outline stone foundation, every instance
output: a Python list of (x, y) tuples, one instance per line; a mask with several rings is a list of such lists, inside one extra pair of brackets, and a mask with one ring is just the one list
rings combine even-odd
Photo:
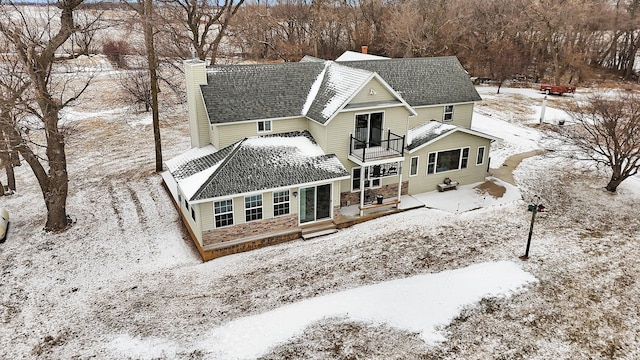
[(291, 215), (281, 216), (275, 218), (265, 219), (259, 221), (255, 221), (207, 231), (203, 232), (203, 246), (218, 244), (238, 239), (260, 236), (264, 235), (265, 238), (269, 237), (269, 233), (279, 232), (290, 229), (292, 230), (296, 228), (298, 224), (298, 214), (289, 214)]
[[(398, 183), (393, 184), (385, 185), (379, 188), (373, 189), (369, 189), (365, 190), (365, 203), (376, 202), (376, 195), (382, 195), (385, 199), (390, 198), (396, 198), (398, 193)], [(352, 205), (360, 204), (360, 191), (357, 192), (344, 192), (340, 194), (340, 201), (341, 207)], [(401, 195), (405, 195), (408, 194), (408, 181), (403, 181), (401, 188)]]

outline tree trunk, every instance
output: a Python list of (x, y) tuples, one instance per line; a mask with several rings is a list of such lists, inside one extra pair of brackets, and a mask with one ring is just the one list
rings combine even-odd
[(612, 176), (606, 187), (607, 191), (615, 193), (617, 189), (617, 187), (621, 184), (624, 179), (624, 178), (620, 176), (612, 175)]
[(5, 165), (5, 169), (7, 177), (7, 190), (11, 193), (15, 192), (16, 190), (15, 177), (13, 166), (10, 161), (9, 163)]
[(157, 61), (154, 46), (153, 21), (153, 0), (144, 0), (144, 35), (147, 54), (151, 91), (151, 98), (152, 102), (151, 106), (152, 114), (152, 120), (154, 136), (156, 166), (155, 168), (156, 172), (163, 171), (161, 143), (159, 120), (158, 99), (159, 88), (158, 88), (157, 65)]
[(65, 143), (64, 136), (59, 130), (57, 126), (58, 120), (58, 109), (53, 106), (42, 106), (41, 109), (46, 109), (44, 121), (47, 138), (47, 155), (49, 167), (49, 172), (47, 180), (48, 188), (43, 193), (45, 202), (47, 209), (47, 219), (45, 227), (45, 231), (61, 231), (67, 228), (70, 223), (66, 211), (66, 201), (68, 193), (68, 176), (66, 164)]

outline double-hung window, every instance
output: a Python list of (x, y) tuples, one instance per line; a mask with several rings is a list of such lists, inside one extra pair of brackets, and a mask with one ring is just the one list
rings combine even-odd
[(230, 199), (224, 200), (214, 202), (214, 208), (215, 224), (216, 228), (233, 225), (233, 201)]
[(436, 157), (436, 153), (434, 152), (428, 154), (427, 173), (428, 174), (434, 174), (435, 172)]
[(274, 216), (286, 215), (290, 213), (290, 203), (289, 190), (285, 190), (283, 191), (277, 191), (273, 192), (273, 198)]
[(410, 162), (410, 176), (414, 176), (418, 174), (418, 169), (419, 157), (415, 156), (417, 157), (411, 157)]
[(271, 120), (265, 120), (263, 121), (258, 121), (257, 124), (257, 129), (258, 133), (271, 132), (272, 128), (272, 125)]
[[(352, 168), (352, 191), (360, 190), (361, 175), (362, 173), (361, 168)], [(380, 187), (380, 178), (368, 179), (369, 172), (368, 171), (368, 167), (365, 167), (365, 174), (364, 187), (365, 189), (369, 188), (373, 188)]]
[(246, 222), (248, 222), (262, 219), (263, 215), (262, 202), (262, 196), (260, 193), (259, 195), (245, 196), (245, 218)]
[(476, 165), (481, 165), (484, 163), (484, 159), (485, 147), (483, 146), (479, 146), (478, 149), (477, 156)]
[(446, 105), (444, 109), (443, 121), (447, 122), (451, 122), (453, 120), (453, 116), (454, 106), (452, 105)]

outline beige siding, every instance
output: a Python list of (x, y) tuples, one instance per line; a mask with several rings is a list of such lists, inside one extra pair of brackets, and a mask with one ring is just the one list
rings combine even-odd
[[(196, 237), (198, 241), (202, 244), (202, 220), (201, 213), (200, 204), (190, 204), (189, 210), (186, 208), (184, 195), (180, 192), (180, 205), (179, 203), (180, 211), (188, 223)], [(193, 208), (195, 212), (195, 221), (192, 217), (191, 212), (191, 208)]]
[(352, 99), (351, 104), (364, 103), (375, 102), (389, 100), (395, 100), (396, 98), (394, 94), (390, 93), (387, 89), (379, 80), (374, 78)]
[(202, 230), (204, 231), (211, 230), (215, 228), (214, 215), (214, 209), (213, 202), (202, 203), (198, 204), (199, 208), (200, 218), (200, 222), (202, 225)]
[(464, 104), (454, 105), (453, 124), (462, 127), (469, 129), (471, 128), (471, 124), (473, 113), (474, 103), (470, 103), (468, 104)]
[[(415, 194), (437, 190), (437, 184), (440, 183), (447, 177), (459, 182), (462, 185), (484, 181), (486, 175), (487, 163), (487, 159), (490, 148), (490, 140), (473, 135), (457, 132), (437, 142), (410, 154), (406, 152), (405, 164), (403, 168), (403, 179), (409, 179), (409, 194)], [(433, 174), (426, 175), (427, 167), (428, 153), (455, 149), (469, 147), (469, 153), (468, 164), (466, 169), (455, 170)], [(409, 166), (410, 158), (414, 156), (419, 156), (418, 175), (413, 177), (409, 177)], [(485, 146), (485, 160), (483, 165), (476, 166), (477, 151), (479, 146)]]
[(301, 131), (306, 129), (306, 119), (301, 117), (294, 119), (272, 120), (272, 131), (259, 133), (257, 129), (257, 121), (236, 123), (225, 125), (220, 125), (216, 126), (218, 143), (217, 148), (220, 149), (232, 144), (244, 138), (253, 136), (273, 134), (294, 131)]
[[(432, 120), (442, 121), (444, 116), (444, 106), (434, 106), (430, 107), (415, 108), (418, 115), (409, 119), (409, 128), (413, 128), (426, 122)], [(462, 104), (454, 105), (453, 114), (453, 121), (447, 123), (466, 128), (470, 128), (473, 112), (473, 102), (468, 104)]]
[(440, 121), (443, 117), (444, 107), (440, 106), (436, 107), (427, 107), (417, 108), (413, 109), (419, 114), (416, 116), (409, 118), (409, 127), (410, 129), (425, 123), (426, 121), (436, 120)]
[(236, 225), (245, 223), (245, 217), (244, 200), (244, 196), (239, 196), (241, 197), (234, 197), (233, 199), (233, 203), (234, 223)]
[(210, 127), (210, 141), (216, 149), (221, 149), (220, 144), (220, 135), (219, 137), (220, 132), (219, 130), (220, 126), (215, 125)]
[(348, 156), (350, 143), (350, 134), (354, 133), (354, 129), (355, 113), (351, 112), (346, 112), (340, 113), (326, 126), (326, 147), (324, 147), (326, 153), (336, 155), (341, 163), (349, 170), (352, 163), (348, 160)]
[[(327, 153), (334, 153), (349, 171), (355, 164), (348, 160), (349, 149), (350, 145), (350, 135), (354, 133), (355, 129), (355, 118), (357, 114), (368, 113), (361, 111), (350, 111), (339, 113), (327, 126)], [(383, 125), (384, 130), (383, 139), (387, 139), (387, 129), (398, 135), (405, 135), (407, 130), (407, 119), (410, 114), (406, 108), (401, 106), (397, 106), (378, 110), (372, 110), (371, 112), (384, 112)]]
[(324, 152), (328, 154), (333, 153), (333, 150), (327, 148), (327, 128), (323, 125), (316, 122), (308, 119), (307, 122), (307, 129), (311, 134), (314, 138), (317, 144), (322, 148)]
[(204, 62), (195, 63), (185, 62), (185, 70), (187, 99), (190, 131), (191, 143), (192, 147), (200, 147), (208, 145), (209, 141), (209, 123), (204, 104), (201, 94), (199, 85), (206, 84), (206, 67)]

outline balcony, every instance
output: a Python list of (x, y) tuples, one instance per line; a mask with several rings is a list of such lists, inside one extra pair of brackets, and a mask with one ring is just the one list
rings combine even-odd
[(381, 140), (374, 142), (364, 142), (350, 135), (350, 144), (349, 157), (357, 163), (362, 165), (365, 163), (381, 160), (385, 160), (404, 157), (405, 137), (395, 134), (388, 130), (386, 140)]

